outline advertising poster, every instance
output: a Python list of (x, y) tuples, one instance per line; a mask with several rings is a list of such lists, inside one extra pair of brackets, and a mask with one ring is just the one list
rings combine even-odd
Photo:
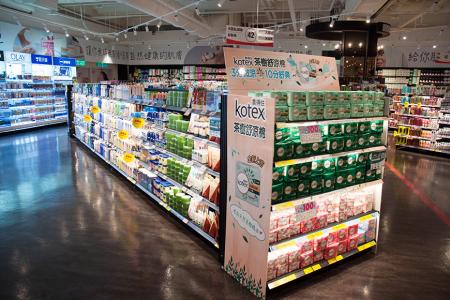
[(224, 48), (226, 68), (228, 77), (228, 86), (231, 91), (243, 91), (245, 92), (255, 90), (307, 90), (311, 91), (318, 90), (338, 90), (340, 89), (335, 58), (329, 57), (298, 54), (233, 48)]
[(224, 267), (226, 272), (259, 298), (264, 298), (267, 284), (267, 265), (271, 203), (271, 192), (274, 134), (274, 106), (262, 99), (230, 94), (227, 100), (227, 109), (228, 113), (227, 124), (228, 161), (227, 172), (227, 215), (225, 259)]

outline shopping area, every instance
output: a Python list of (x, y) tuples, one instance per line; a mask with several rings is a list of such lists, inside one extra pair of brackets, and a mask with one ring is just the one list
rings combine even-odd
[(391, 298), (449, 299), (450, 295), (450, 205), (449, 201), (450, 137), (450, 1), (239, 0), (201, 1), (168, 0), (136, 1), (16, 1), (0, 0), (0, 270), (0, 299), (78, 298), (165, 299)]

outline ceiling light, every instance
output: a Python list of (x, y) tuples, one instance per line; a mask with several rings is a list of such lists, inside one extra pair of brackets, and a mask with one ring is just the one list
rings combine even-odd
[(148, 49), (151, 50), (151, 45), (150, 46), (149, 44)]
[(407, 36), (403, 36), (402, 39), (405, 40), (407, 39)]
[(309, 47), (306, 45), (304, 45), (304, 48), (307, 49)]
[(119, 41), (119, 37), (117, 35), (115, 39), (116, 41), (117, 43)]
[(363, 44), (362, 42), (359, 42), (358, 45), (360, 48), (364, 45)]
[(44, 30), (47, 32), (45, 33), (50, 33), (50, 31), (46, 25), (44, 25)]
[(199, 17), (200, 13), (199, 8), (197, 7), (195, 7), (195, 12)]
[(104, 39), (105, 38), (101, 37), (101, 43), (104, 44)]
[(162, 24), (162, 21), (160, 20), (157, 25), (158, 30), (159, 30)]
[(223, 5), (225, 1), (226, 0), (220, 0), (217, 4), (217, 6), (221, 8)]
[(337, 44), (333, 47), (336, 49), (338, 49), (340, 46), (341, 45)]
[(437, 48), (437, 45), (434, 45), (432, 46), (434, 50), (435, 49)]
[(352, 47), (352, 43), (350, 43), (352, 42), (348, 43), (348, 47), (351, 48)]
[(302, 32), (304, 31), (303, 26), (300, 27), (300, 28), (301, 33)]
[(370, 23), (371, 21), (370, 17), (368, 16), (367, 15), (366, 22), (366, 23)]
[(322, 43), (322, 46), (325, 47), (326, 45), (326, 43)]
[(67, 30), (65, 30), (65, 37), (69, 38), (68, 37), (70, 36)]
[(335, 20), (333, 17), (329, 25), (330, 28), (333, 28), (334, 26)]
[(125, 31), (124, 36), (124, 38), (127, 39), (127, 33)]
[(133, 33), (134, 37), (135, 36), (137, 35), (137, 31), (136, 28), (134, 28)]
[(90, 38), (86, 35), (84, 35), (85, 40), (88, 41), (89, 39)]
[(147, 24), (145, 27), (145, 31), (148, 32), (149, 32), (149, 26)]

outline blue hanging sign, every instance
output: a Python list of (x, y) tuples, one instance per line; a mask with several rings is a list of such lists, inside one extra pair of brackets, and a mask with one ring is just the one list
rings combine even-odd
[(41, 55), (31, 54), (31, 60), (33, 64), (41, 64), (52, 65), (52, 57), (50, 56)]
[(76, 60), (72, 58), (71, 58), (53, 57), (53, 65), (66, 66), (75, 67), (76, 65)]

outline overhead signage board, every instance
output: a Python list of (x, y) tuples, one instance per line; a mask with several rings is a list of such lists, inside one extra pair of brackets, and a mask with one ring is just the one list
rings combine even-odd
[(76, 60), (72, 58), (71, 58), (53, 57), (53, 65), (66, 66), (75, 67), (76, 65)]
[(31, 54), (17, 52), (5, 51), (4, 53), (5, 57), (5, 61), (11, 63), (31, 63)]
[(269, 29), (255, 28), (236, 26), (226, 25), (226, 40), (227, 44), (248, 45), (258, 46), (273, 47), (274, 41), (274, 31)]
[(39, 64), (52, 65), (52, 57), (50, 56), (43, 55), (31, 54), (31, 60), (33, 64)]

